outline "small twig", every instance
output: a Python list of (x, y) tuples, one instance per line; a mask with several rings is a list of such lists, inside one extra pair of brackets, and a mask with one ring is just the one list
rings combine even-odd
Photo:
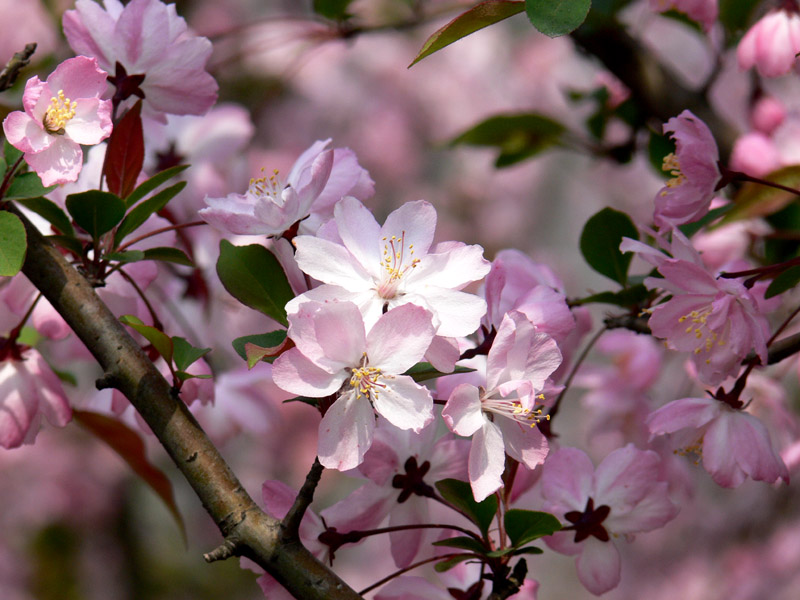
[(391, 580), (411, 570), (429, 563), (452, 558), (456, 556), (460, 556), (460, 554), (454, 553), (432, 557), (412, 564), (389, 575), (369, 586), (357, 593), (362, 596), (371, 591), (381, 586)]
[(313, 500), (315, 490), (319, 482), (324, 468), (316, 457), (315, 460), (291, 508), (290, 508), (282, 522), (282, 534), (285, 539), (297, 539), (299, 536), (299, 527), (305, 512)]
[(35, 52), (37, 45), (36, 43), (28, 43), (21, 52), (16, 52), (12, 58), (8, 62), (0, 73), (0, 92), (4, 91), (13, 86), (21, 69), (28, 65), (31, 57)]
[(210, 552), (203, 555), (204, 560), (208, 563), (211, 563), (219, 560), (223, 560), (238, 555), (239, 547), (239, 540), (233, 537), (227, 539), (219, 546)]

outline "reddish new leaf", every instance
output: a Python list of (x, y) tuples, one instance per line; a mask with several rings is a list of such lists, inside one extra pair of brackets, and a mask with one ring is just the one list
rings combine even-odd
[(144, 442), (138, 434), (120, 421), (98, 413), (73, 409), (73, 417), (78, 423), (107, 444), (123, 458), (138, 476), (146, 482), (164, 502), (176, 521), (186, 545), (186, 535), (185, 526), (174, 499), (171, 483), (164, 473), (149, 462), (146, 455)]
[(123, 198), (129, 195), (135, 188), (136, 181), (141, 171), (144, 159), (144, 143), (141, 116), (141, 100), (131, 107), (115, 125), (109, 140), (103, 168), (103, 172), (109, 191)]
[(518, 0), (488, 0), (479, 4), (456, 17), (434, 33), (428, 38), (419, 53), (409, 67), (415, 64), (424, 58), (462, 38), (488, 26), (508, 18), (525, 10), (525, 2)]

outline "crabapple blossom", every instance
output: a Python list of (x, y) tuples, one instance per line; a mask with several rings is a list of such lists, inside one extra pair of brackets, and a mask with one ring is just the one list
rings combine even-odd
[(796, 7), (787, 9), (784, 2), (784, 7), (778, 10), (771, 11), (754, 24), (744, 35), (737, 48), (737, 56), (739, 67), (743, 69), (748, 69), (754, 66), (763, 77), (777, 77), (788, 73), (792, 68), (795, 62), (796, 56), (800, 50), (800, 16)]
[(24, 159), (33, 170), (37, 172), (45, 186), (76, 181), (83, 165), (82, 145), (96, 145), (110, 135), (112, 129), (110, 101), (100, 99), (106, 88), (106, 74), (98, 68), (95, 58), (80, 56), (62, 62), (43, 83), (37, 76), (28, 80), (23, 97), (24, 112), (14, 111), (3, 121), (3, 128), (8, 142), (24, 153)]
[(546, 334), (538, 332), (533, 324), (520, 312), (512, 311), (503, 320), (487, 357), (486, 388), (480, 388), (468, 383), (461, 384), (453, 390), (442, 412), (446, 424), (457, 435), (473, 437), (468, 462), (469, 478), (475, 499), (479, 502), (501, 487), (506, 453), (532, 470), (543, 462), (548, 452), (548, 442), (536, 426), (542, 412), (534, 406), (547, 379), (561, 363), (561, 355), (554, 340)]
[(276, 384), (287, 391), (312, 397), (324, 397), (338, 392), (338, 397), (325, 413), (319, 427), (318, 456), (324, 467), (347, 470), (358, 466), (372, 443), (376, 412), (398, 428), (418, 432), (433, 419), (433, 402), (429, 391), (402, 374), (421, 359), (430, 344), (434, 334), (430, 313), (423, 308), (409, 304), (397, 307), (382, 315), (367, 334), (359, 308), (350, 302), (304, 302), (297, 313), (289, 316), (289, 336), (296, 346), (281, 355), (273, 364), (273, 377)]
[(699, 378), (705, 384), (711, 386), (718, 385), (727, 377), (738, 372), (741, 362), (752, 351), (766, 364), (769, 326), (755, 295), (738, 279), (714, 277), (703, 264), (699, 255), (679, 231), (674, 229), (671, 247), (672, 258), (644, 244), (625, 238), (619, 248), (623, 251), (635, 251), (657, 267), (663, 278), (646, 278), (645, 285), (650, 289), (660, 289), (672, 295), (668, 300), (652, 308), (648, 324), (654, 335), (665, 339), (670, 348), (690, 353)]
[(144, 99), (143, 113), (166, 123), (165, 113), (202, 115), (206, 113), (216, 101), (218, 87), (215, 80), (204, 68), (213, 48), (209, 40), (192, 34), (183, 18), (178, 16), (174, 4), (165, 4), (159, 0), (133, 0), (125, 5), (118, 0), (104, 0), (103, 7), (92, 0), (76, 0), (75, 9), (64, 12), (63, 20), (64, 34), (70, 46), (76, 53), (95, 57), (103, 70), (112, 75), (109, 80), (116, 86), (115, 100), (122, 103), (132, 96)]
[(372, 196), (374, 185), (367, 172), (358, 163), (354, 153), (346, 148), (326, 149), (332, 140), (328, 140), (318, 141), (301, 154), (290, 171), (285, 184), (280, 180), (278, 172), (265, 176), (251, 179), (248, 189), (244, 194), (231, 194), (224, 198), (204, 198), (208, 207), (199, 211), (199, 215), (211, 225), (234, 234), (280, 236), (300, 221), (299, 229), (304, 233), (314, 233), (326, 216), (330, 216), (334, 204), (346, 195), (352, 195), (365, 200)]
[(580, 582), (593, 594), (600, 595), (617, 586), (620, 580), (620, 557), (616, 539), (619, 534), (630, 539), (631, 534), (653, 530), (661, 527), (676, 516), (678, 510), (667, 495), (667, 482), (661, 480), (659, 455), (652, 451), (643, 451), (629, 444), (610, 453), (595, 469), (590, 458), (578, 448), (563, 448), (553, 452), (545, 462), (541, 479), (545, 510), (567, 521), (571, 524), (544, 540), (553, 549), (566, 555), (577, 555), (576, 565)]
[(334, 221), (322, 228), (325, 237), (299, 236), (294, 239), (297, 263), (305, 273), (321, 281), (323, 285), (297, 297), (286, 306), (290, 314), (303, 302), (309, 299), (319, 301), (338, 299), (354, 302), (362, 310), (367, 328), (373, 325), (385, 310), (409, 303), (424, 307), (432, 313), (437, 335), (448, 337), (468, 335), (476, 330), (486, 310), (486, 303), (475, 295), (460, 291), (471, 282), (479, 280), (489, 271), (490, 265), (482, 256), (483, 250), (480, 246), (451, 242), (432, 245), (436, 221), (436, 210), (423, 200), (406, 203), (388, 216), (383, 226), (379, 226), (373, 216), (355, 197), (345, 197), (334, 208)]
[(656, 226), (660, 228), (696, 221), (706, 213), (714, 196), (716, 186), (722, 177), (719, 168), (719, 152), (713, 136), (705, 123), (688, 110), (684, 110), (681, 114), (670, 119), (663, 127), (663, 133), (671, 133), (676, 145), (676, 152), (665, 156), (662, 168), (673, 176), (655, 197), (655, 207), (654, 220)]
[(760, 420), (743, 410), (741, 401), (729, 402), (710, 397), (700, 398), (685, 398), (673, 401), (648, 416), (647, 423), (653, 436), (670, 434), (680, 451), (686, 453), (692, 452), (702, 456), (703, 466), (716, 483), (724, 487), (738, 487), (747, 477), (772, 483), (780, 478), (789, 483), (788, 470), (773, 446), (766, 428)]

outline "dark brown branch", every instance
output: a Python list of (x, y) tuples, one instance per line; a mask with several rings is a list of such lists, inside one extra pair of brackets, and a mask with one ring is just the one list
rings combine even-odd
[(283, 585), (293, 596), (307, 600), (357, 600), (361, 597), (297, 542), (286, 543), (280, 539), (280, 522), (263, 512), (247, 493), (186, 406), (171, 394), (169, 384), (88, 283), (15, 207), (6, 205), (6, 209), (18, 216), (25, 224), (28, 246), (23, 272), (50, 302), (92, 353), (104, 371), (103, 381), (111, 383), (125, 395), (144, 419), (191, 486), (225, 538), (238, 540), (238, 553), (253, 560)]
[(299, 540), (299, 528), (303, 517), (307, 509), (313, 500), (315, 490), (319, 482), (324, 468), (316, 457), (315, 460), (292, 506), (283, 520), (282, 525), (282, 535), (286, 541), (294, 541)]
[(21, 69), (28, 65), (31, 57), (35, 52), (37, 45), (36, 43), (31, 43), (26, 45), (22, 51), (15, 53), (13, 57), (8, 62), (0, 73), (0, 92), (4, 91), (12, 87)]

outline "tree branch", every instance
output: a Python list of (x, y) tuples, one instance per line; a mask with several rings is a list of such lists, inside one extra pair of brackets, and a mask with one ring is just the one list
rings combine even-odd
[(50, 302), (92, 353), (104, 371), (102, 385), (112, 385), (125, 395), (144, 419), (191, 486), (225, 538), (235, 546), (235, 553), (252, 559), (284, 586), (293, 596), (307, 600), (357, 600), (361, 597), (296, 541), (288, 543), (280, 539), (280, 522), (263, 512), (247, 493), (220, 454), (184, 404), (172, 396), (169, 384), (88, 283), (16, 208), (7, 203), (4, 209), (17, 215), (25, 225), (28, 243), (23, 272)]

